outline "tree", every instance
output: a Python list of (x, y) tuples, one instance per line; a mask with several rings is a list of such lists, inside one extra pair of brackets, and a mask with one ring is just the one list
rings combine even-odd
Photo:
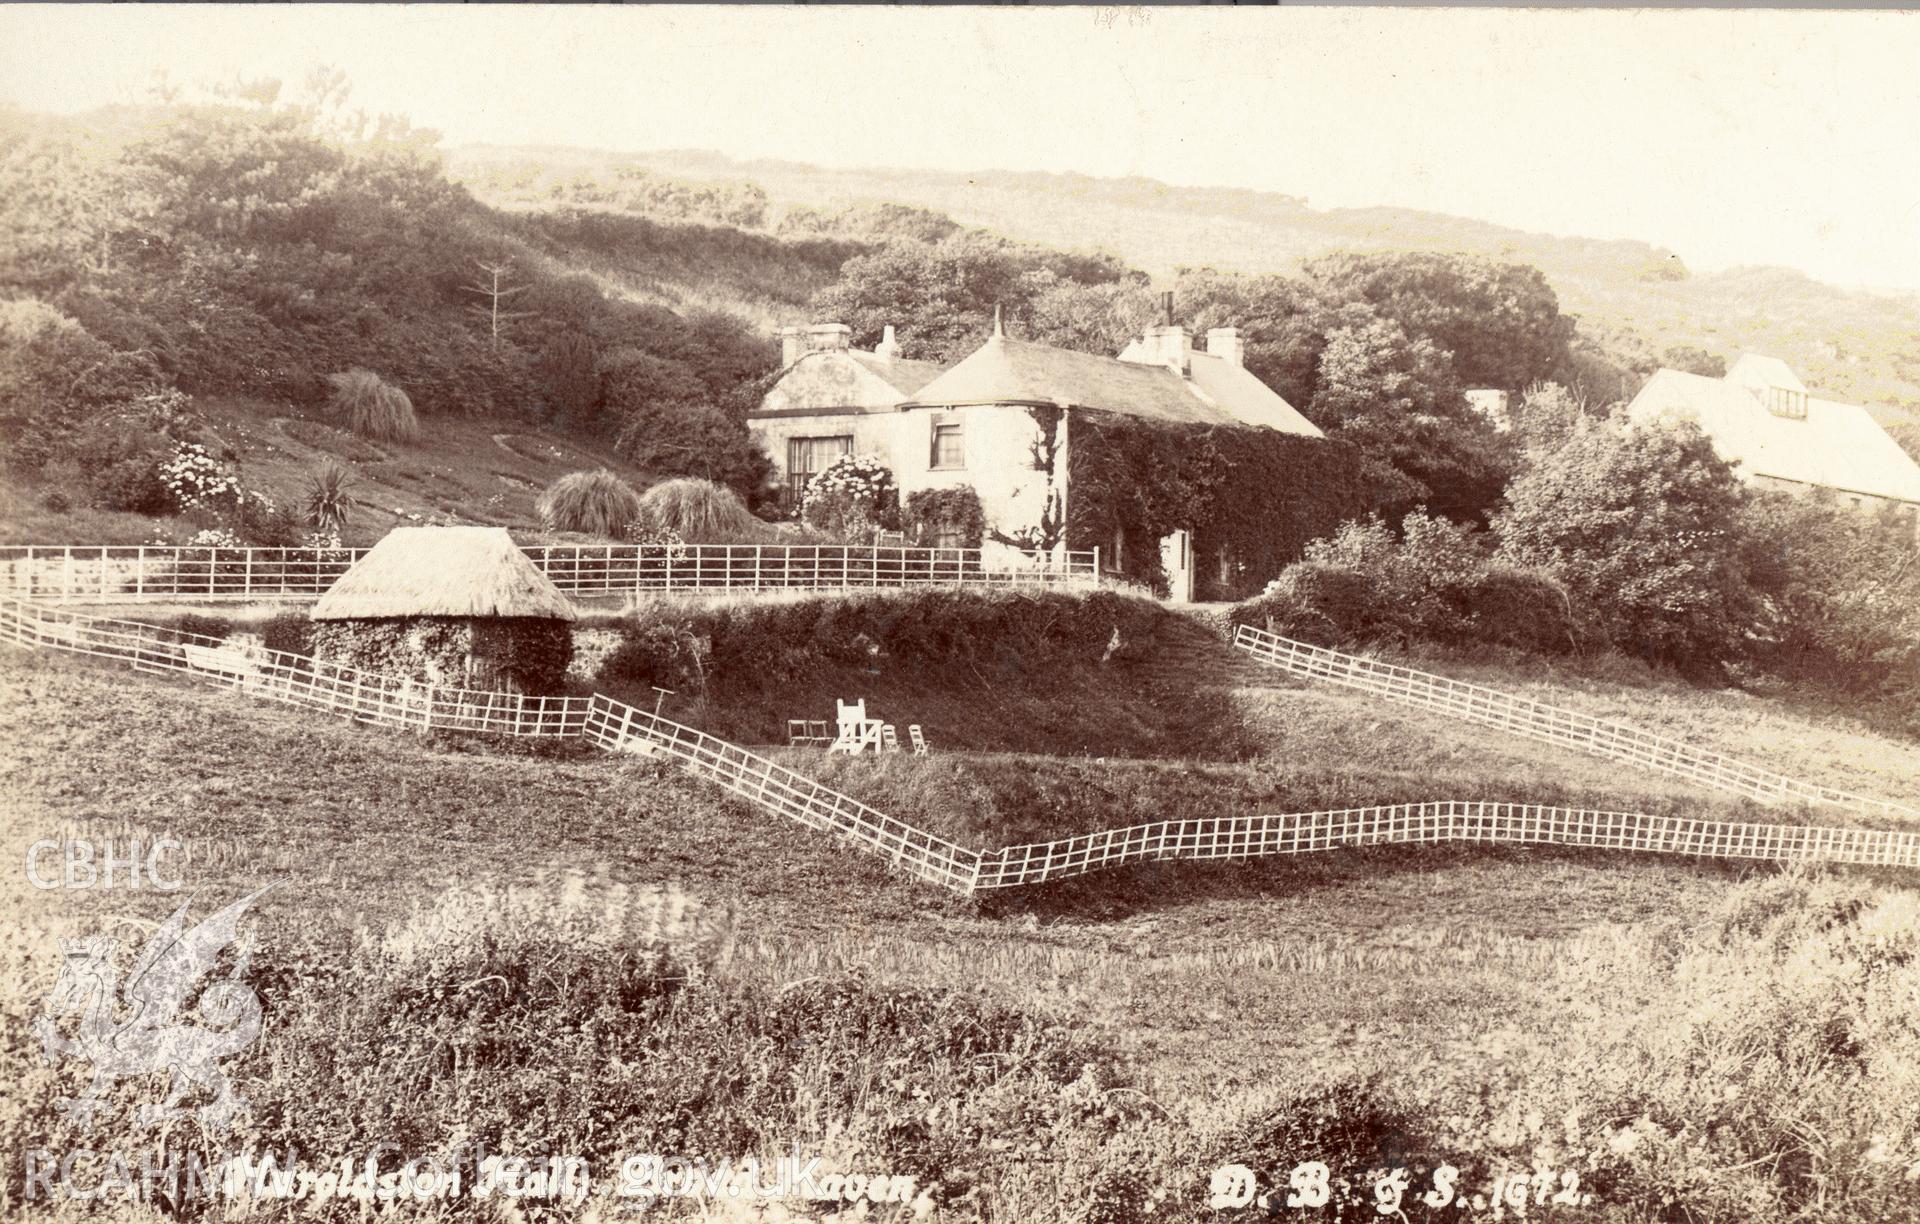
[(1359, 446), (1368, 457), (1397, 475), (1401, 492), (1388, 503), (1396, 512), (1422, 501), (1451, 518), (1473, 518), (1485, 513), (1497, 502), (1508, 471), (1502, 446), (1491, 425), (1469, 407), (1456, 381), (1447, 354), (1427, 339), (1411, 339), (1399, 325), (1360, 305), (1342, 310), (1321, 351), (1316, 392), (1307, 414), (1322, 428)]
[(1530, 462), (1533, 458), (1557, 449), (1582, 430), (1604, 420), (1604, 413), (1597, 413), (1583, 395), (1556, 382), (1543, 382), (1528, 387), (1511, 410), (1508, 440), (1515, 450), (1517, 463)]
[(1762, 601), (1762, 616), (1753, 636), (1757, 661), (1778, 674), (1854, 698), (1894, 698), (1905, 705), (1907, 717), (1920, 726), (1920, 547), (1914, 539), (1912, 519), (1892, 508), (1870, 515), (1839, 505), (1833, 494), (1799, 496), (1763, 491), (1751, 496), (1744, 523), (1748, 580)]
[(1026, 318), (1026, 334), (1033, 340), (1063, 348), (1110, 357), (1115, 356), (1157, 316), (1152, 293), (1142, 284), (1124, 281), (1090, 285), (1061, 280), (1035, 295)]
[(1471, 255), (1430, 252), (1334, 254), (1307, 263), (1307, 276), (1335, 303), (1363, 302), (1402, 327), (1410, 338), (1427, 340), (1451, 354), (1454, 372), (1463, 387), (1517, 390), (1551, 376), (1566, 356), (1574, 331), (1573, 320), (1560, 314), (1557, 297), (1538, 268)]
[(894, 241), (875, 252), (850, 258), (842, 267), (839, 281), (816, 294), (809, 308), (813, 318), (847, 323), (855, 346), (867, 347), (879, 340), (887, 324), (894, 324), (905, 357), (947, 362), (960, 360), (980, 344), (990, 332), (997, 307), (1010, 331), (1020, 335), (1033, 319), (1036, 299), (1064, 283), (1107, 284), (1124, 272), (1110, 257), (1064, 254), (1016, 244), (976, 231), (961, 231), (936, 244)]
[(1744, 650), (1746, 629), (1755, 623), (1757, 603), (1748, 582), (1742, 519), (1747, 496), (1730, 466), (1717, 456), (1707, 436), (1689, 422), (1582, 429), (1557, 450), (1541, 456), (1508, 487), (1506, 504), (1493, 520), (1501, 560), (1546, 570), (1601, 619), (1615, 645), (1649, 659), (1695, 670), (1734, 659)]
[(1279, 276), (1244, 277), (1205, 269), (1181, 268), (1174, 286), (1176, 308), (1199, 334), (1216, 327), (1237, 327), (1245, 349), (1244, 363), (1247, 369), (1296, 407), (1304, 410), (1317, 392), (1319, 361), (1335, 318), (1332, 307), (1309, 281)]

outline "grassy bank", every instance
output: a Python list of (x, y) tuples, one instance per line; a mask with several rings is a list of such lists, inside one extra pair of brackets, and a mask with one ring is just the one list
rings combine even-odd
[[(1920, 1153), (1910, 1108), (1920, 1045), (1910, 1001), (1919, 984), (1910, 883), (1631, 858), (1532, 853), (1372, 853), (1228, 870), (1193, 868), (1021, 908), (981, 912), (892, 879), (879, 867), (642, 763), (536, 760), (354, 728), (166, 680), (6, 651), (0, 684), (7, 855), (40, 836), (181, 834), (196, 908), (281, 880), (258, 904), (262, 938), (250, 977), (268, 1013), (267, 1036), (228, 1066), (254, 1106), (250, 1137), (331, 1152), (386, 1141), (436, 1151), (463, 1135), (523, 1152), (804, 1148), (842, 1167), (914, 1174), (944, 1220), (1208, 1219), (1208, 1173), (1233, 1160), (1280, 1187), (1297, 1161), (1324, 1160), (1350, 1213), (1372, 1214), (1370, 1168), (1404, 1162), (1418, 1192), (1445, 1158), (1471, 1191), (1522, 1168), (1575, 1171), (1595, 1201), (1579, 1211), (1531, 1207), (1546, 1219), (1899, 1219)], [(0, 1021), (0, 1062), (15, 1085), (0, 1124), (6, 1146), (67, 1142), (50, 1101), (78, 1089), (82, 1066), (40, 1069), (30, 1025), (59, 966), (52, 936), (95, 933), (113, 915), (163, 918), (176, 896), (27, 890), (8, 888), (8, 976), (25, 984)], [(1482, 1219), (1491, 1209), (1430, 1211), (1408, 1200), (1409, 1219)], [(133, 1104), (158, 1085), (133, 1082), (115, 1100)]]

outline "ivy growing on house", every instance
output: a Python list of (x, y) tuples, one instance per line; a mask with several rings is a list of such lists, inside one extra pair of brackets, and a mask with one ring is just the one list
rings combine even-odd
[(1067, 541), (1073, 549), (1101, 547), (1104, 565), (1111, 565), (1116, 533), (1122, 544), (1118, 568), (1129, 577), (1163, 590), (1167, 581), (1158, 542), (1177, 529), (1190, 530), (1196, 559), (1195, 596), (1202, 599), (1241, 598), (1258, 591), (1286, 565), (1299, 559), (1307, 543), (1372, 510), (1383, 492), (1368, 474), (1360, 451), (1348, 443), (1250, 428), (1169, 424), (1109, 413), (1075, 410), (1070, 424)]
[(984, 511), (978, 494), (970, 485), (916, 490), (902, 504), (901, 524), (909, 545), (916, 547), (962, 547), (971, 549), (980, 547), (986, 529)]

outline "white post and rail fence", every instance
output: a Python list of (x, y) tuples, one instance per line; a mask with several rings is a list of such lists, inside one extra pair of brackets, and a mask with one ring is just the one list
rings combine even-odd
[(1178, 860), (1245, 860), (1356, 847), (1447, 843), (1556, 845), (1663, 854), (1920, 868), (1920, 832), (1732, 822), (1482, 801), (1441, 801), (1322, 812), (1166, 821), (981, 852), (909, 825), (749, 750), (605, 696), (541, 697), (442, 688), (332, 665), (303, 656), (5, 599), (0, 601), (0, 641), (115, 660), (142, 670), (187, 675), (273, 701), (344, 715), (357, 721), (417, 731), (441, 729), (521, 736), (579, 737), (607, 750), (666, 759), (753, 804), (884, 861), (894, 869), (957, 893), (968, 894), (1041, 883), (1136, 863)]
[[(524, 554), (565, 593), (585, 597), (680, 591), (735, 592), (948, 586), (1089, 588), (1100, 585), (1099, 550), (1023, 550), (798, 544), (657, 544), (523, 546)], [(42, 602), (101, 603), (150, 600), (317, 599), (368, 550), (349, 548), (271, 548), (196, 546), (26, 546), (0, 546), (0, 594)]]
[(1298, 676), (1334, 683), (1507, 732), (1518, 737), (1563, 746), (1765, 802), (1797, 802), (1844, 807), (1867, 814), (1920, 819), (1920, 810), (1896, 802), (1859, 796), (1790, 777), (1738, 759), (1623, 724), (1564, 709), (1472, 683), (1293, 640), (1247, 625), (1237, 626), (1233, 645), (1256, 658)]

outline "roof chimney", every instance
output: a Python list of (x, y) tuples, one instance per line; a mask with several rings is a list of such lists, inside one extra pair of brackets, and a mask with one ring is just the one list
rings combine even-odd
[(1168, 323), (1149, 327), (1146, 332), (1145, 341), (1146, 356), (1150, 360), (1173, 367), (1184, 376), (1188, 371), (1191, 346), (1191, 337), (1183, 325)]
[(897, 359), (900, 353), (900, 347), (896, 339), (894, 326), (886, 323), (882, 340), (876, 345), (873, 351), (875, 355), (890, 362)]
[(781, 363), (783, 368), (793, 365), (807, 351), (806, 336), (806, 329), (796, 326), (782, 327), (778, 333), (782, 347)]
[(1219, 357), (1236, 366), (1244, 366), (1245, 345), (1236, 328), (1232, 327), (1212, 328), (1207, 333), (1206, 351), (1211, 355)]
[(846, 350), (850, 348), (851, 328), (846, 324), (832, 323), (830, 324), (814, 324), (807, 329), (807, 338), (808, 348), (813, 351), (823, 351)]

